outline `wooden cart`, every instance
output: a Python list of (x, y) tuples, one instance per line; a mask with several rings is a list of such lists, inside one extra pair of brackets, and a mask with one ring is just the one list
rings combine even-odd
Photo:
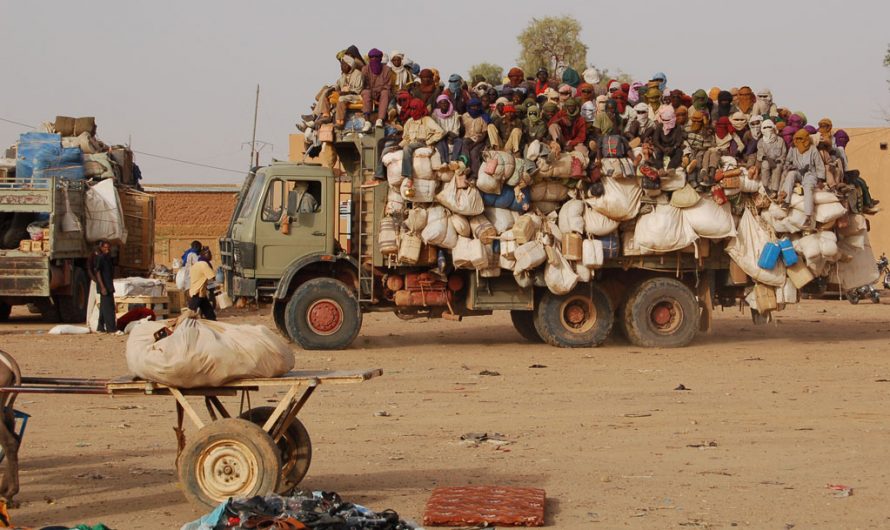
[[(276, 378), (258, 378), (238, 380), (218, 387), (196, 388), (178, 388), (127, 376), (109, 380), (67, 378), (23, 377), (20, 386), (0, 387), (0, 393), (93, 394), (108, 394), (112, 396), (174, 396), (176, 403), (177, 423), (175, 429), (178, 447), (176, 463), (180, 482), (187, 498), (197, 505), (213, 507), (231, 497), (248, 497), (288, 491), (301, 481), (309, 469), (312, 452), (309, 434), (297, 415), (320, 384), (358, 383), (382, 375), (382, 369), (349, 371), (293, 371)], [(251, 406), (250, 393), (268, 387), (287, 387), (287, 391), (276, 406)], [(240, 406), (236, 418), (231, 415), (219, 398), (240, 395)], [(205, 422), (187, 398), (193, 396), (202, 398), (211, 421)], [(182, 421), (186, 415), (198, 430), (187, 441)]]

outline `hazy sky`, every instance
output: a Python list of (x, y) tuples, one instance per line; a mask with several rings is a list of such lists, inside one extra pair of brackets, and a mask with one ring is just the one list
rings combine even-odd
[[(669, 86), (686, 90), (746, 85), (771, 88), (777, 104), (804, 111), (813, 122), (826, 115), (842, 126), (883, 126), (882, 109), (890, 109), (889, 70), (881, 65), (890, 37), (890, 4), (887, 0), (830, 2), (782, 0), (636, 2), (496, 1), (409, 2), (172, 0), (55, 2), (2, 0), (0, 23), (0, 62), (4, 70), (0, 118), (31, 124), (53, 120), (56, 115), (96, 115), (99, 137), (111, 144), (131, 141), (135, 150), (237, 170), (228, 172), (135, 155), (147, 182), (181, 183), (240, 182), (249, 162), (249, 149), (241, 144), (250, 140), (256, 83), (261, 85), (258, 139), (275, 145), (262, 152), (262, 161), (287, 158), (287, 135), (295, 131), (295, 118), (306, 111), (320, 85), (334, 81), (339, 73), (335, 52), (353, 43), (364, 53), (372, 47), (403, 50), (421, 65), (437, 67), (444, 77), (456, 71), (464, 76), (471, 64), (486, 61), (510, 68), (519, 54), (516, 36), (534, 16), (571, 14), (581, 21), (590, 64), (624, 71), (645, 82), (655, 71), (667, 72)], [(0, 121), (0, 145), (12, 144), (25, 127)]]

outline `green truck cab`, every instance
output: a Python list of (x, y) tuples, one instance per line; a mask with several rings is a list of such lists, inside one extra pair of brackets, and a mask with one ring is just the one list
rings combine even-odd
[[(219, 240), (227, 290), (232, 296), (271, 301), (274, 321), (280, 332), (306, 349), (343, 349), (359, 334), (363, 312), (389, 311), (406, 320), (420, 316), (456, 320), (469, 316), (488, 315), (497, 310), (509, 310), (515, 328), (526, 339), (562, 347), (598, 346), (610, 335), (614, 323), (631, 342), (644, 346), (676, 347), (688, 344), (700, 329), (708, 329), (712, 299), (734, 303), (742, 290), (728, 278), (728, 260), (722, 250), (714, 249), (708, 258), (680, 252), (656, 256), (624, 257), (608, 261), (591, 282), (581, 284), (564, 297), (551, 294), (538, 276), (533, 286), (521, 288), (510, 274), (485, 279), (473, 270), (453, 270), (443, 277), (431, 272), (437, 265), (434, 247), (414, 266), (403, 266), (379, 253), (377, 238), (387, 199), (386, 183), (362, 185), (373, 177), (381, 132), (366, 134), (338, 131), (332, 144), (345, 170), (345, 175), (315, 164), (280, 162), (254, 169), (245, 180), (226, 235)], [(317, 205), (309, 210), (300, 195), (310, 194)]]

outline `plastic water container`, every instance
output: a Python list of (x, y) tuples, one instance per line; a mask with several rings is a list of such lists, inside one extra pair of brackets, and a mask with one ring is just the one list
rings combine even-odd
[(775, 268), (781, 252), (779, 245), (774, 242), (766, 242), (761, 252), (758, 261), (758, 266), (763, 269), (768, 270)]
[(797, 263), (799, 259), (791, 241), (787, 237), (779, 240), (778, 244), (781, 251), (781, 256), (783, 261), (786, 266), (791, 266)]

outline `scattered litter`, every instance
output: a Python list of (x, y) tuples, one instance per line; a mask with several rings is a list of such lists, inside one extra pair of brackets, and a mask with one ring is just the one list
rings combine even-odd
[(69, 325), (66, 324), (56, 325), (47, 332), (48, 335), (76, 335), (89, 334), (91, 330), (87, 327)]
[(652, 416), (652, 414), (650, 413), (626, 413), (622, 416), (630, 418), (639, 418)]
[(882, 379), (876, 379), (875, 382), (882, 383), (890, 382), (890, 379), (880, 378)]
[(87, 472), (76, 475), (75, 474), (75, 478), (82, 479), (88, 478), (94, 480), (101, 480), (105, 479), (109, 477), (96, 472)]
[(390, 417), (391, 415), (392, 414), (387, 411), (383, 410), (382, 411), (378, 411), (374, 413), (374, 416), (379, 417)]
[(529, 366), (529, 368), (535, 369), (546, 368), (548, 367), (546, 365), (538, 364), (534, 364)]
[(484, 370), (479, 373), (480, 376), (498, 376), (502, 375), (499, 372), (495, 371), (488, 370)]
[(55, 499), (47, 495), (44, 495), (43, 498), (44, 502), (45, 502), (48, 504), (55, 504)]
[(675, 388), (673, 389), (676, 391), (687, 391), (692, 390), (681, 383)]
[(718, 445), (716, 441), (703, 441), (703, 442), (696, 444), (689, 444), (685, 447), (696, 448), (708, 448), (717, 447)]
[(760, 357), (751, 357), (743, 359), (743, 361), (763, 361), (764, 359)]
[(476, 447), (483, 443), (493, 445), (497, 448), (514, 443), (507, 439), (503, 434), (495, 432), (493, 433), (475, 433), (471, 432), (461, 435), (460, 439), (464, 445)]
[(90, 447), (91, 445), (90, 443), (86, 442), (78, 442), (74, 445), (79, 448)]
[(826, 487), (832, 492), (833, 496), (838, 497), (850, 497), (853, 493), (853, 488), (849, 486), (838, 484), (827, 484)]

